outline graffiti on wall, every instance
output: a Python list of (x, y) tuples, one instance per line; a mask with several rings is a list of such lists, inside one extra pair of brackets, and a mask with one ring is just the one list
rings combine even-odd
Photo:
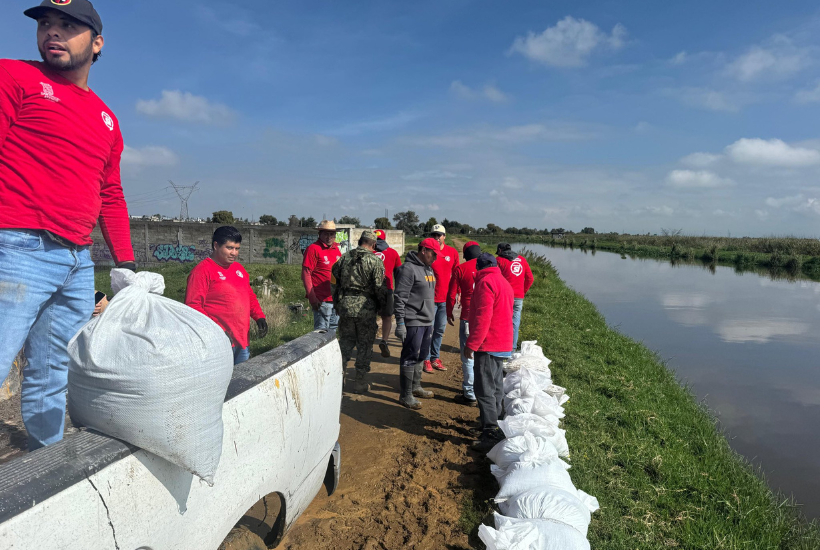
[(315, 234), (304, 234), (300, 235), (298, 241), (294, 239), (294, 243), (300, 252), (303, 254), (307, 247), (311, 244), (315, 242), (317, 238)]
[(153, 256), (156, 260), (161, 262), (176, 261), (182, 263), (195, 261), (195, 246), (189, 246), (178, 244), (161, 244), (153, 246)]
[(287, 263), (288, 255), (286, 244), (284, 240), (274, 237), (265, 240), (265, 248), (262, 255), (265, 258), (275, 259), (279, 263)]

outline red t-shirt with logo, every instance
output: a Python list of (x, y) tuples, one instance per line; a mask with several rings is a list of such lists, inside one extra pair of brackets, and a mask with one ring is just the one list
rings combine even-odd
[(462, 320), (467, 321), (469, 317), (470, 306), (475, 285), (475, 281), (477, 274), (477, 259), (473, 259), (456, 266), (449, 287), (446, 308), (447, 314), (449, 318), (453, 313), (457, 296), (460, 296), (461, 309), (460, 318)]
[(331, 246), (327, 246), (318, 239), (316, 242), (308, 246), (304, 253), (304, 257), (302, 266), (310, 271), (313, 288), (316, 298), (321, 302), (327, 302), (332, 301), (331, 278), (331, 268), (341, 256), (338, 244), (334, 242)]
[(225, 268), (221, 267), (212, 258), (206, 258), (191, 271), (188, 278), (185, 299), (185, 304), (209, 317), (227, 333), (234, 345), (244, 349), (249, 343), (249, 318), (256, 320), (266, 317), (250, 284), (250, 279), (246, 271), (238, 261)]
[(377, 251), (373, 252), (383, 261), (385, 268), (385, 276), (387, 280), (387, 287), (392, 290), (394, 289), (394, 270), (402, 264), (400, 257), (396, 250), (389, 248), (382, 252)]
[(512, 287), (514, 292), (514, 297), (518, 299), (523, 299), (534, 282), (534, 277), (528, 263), (524, 257), (519, 255), (515, 260), (511, 261), (505, 258), (499, 257), (496, 260), (502, 274)]
[(98, 221), (115, 262), (134, 261), (128, 214), (120, 179), (120, 160), (124, 145), (118, 122), (108, 107), (90, 90), (83, 90), (57, 74), (49, 71), (43, 63), (2, 59), (0, 63), (0, 228), (47, 230), (78, 245), (92, 245), (90, 234)]
[(437, 258), (431, 266), (436, 276), (436, 283), (434, 303), (442, 303), (446, 302), (451, 278), (455, 267), (459, 265), (460, 261), (459, 253), (456, 249), (448, 245), (444, 245), (443, 249), (437, 251)]

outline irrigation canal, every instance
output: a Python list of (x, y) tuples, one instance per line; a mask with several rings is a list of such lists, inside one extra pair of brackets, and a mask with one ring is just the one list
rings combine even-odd
[(656, 351), (676, 373), (719, 418), (734, 449), (762, 468), (771, 487), (794, 496), (808, 518), (820, 518), (820, 433), (816, 424), (820, 419), (820, 282), (775, 280), (753, 273), (738, 274), (730, 267), (716, 267), (713, 271), (697, 265), (673, 265), (668, 261), (622, 258), (619, 254), (554, 248), (535, 244), (522, 244), (513, 246), (517, 251), (525, 247), (550, 259), (564, 281), (595, 304), (611, 326)]

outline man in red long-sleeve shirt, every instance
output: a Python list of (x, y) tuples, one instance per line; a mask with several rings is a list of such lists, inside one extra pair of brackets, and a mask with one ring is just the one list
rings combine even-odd
[(339, 318), (335, 310), (332, 295), (332, 285), (336, 283), (332, 276), (332, 267), (340, 259), (342, 254), (336, 241), (336, 229), (335, 222), (331, 220), (323, 220), (318, 226), (318, 237), (317, 241), (308, 246), (304, 252), (302, 268), (302, 281), (305, 288), (307, 298), (313, 311), (314, 325), (314, 330), (337, 330)]
[(120, 159), (124, 144), (117, 120), (102, 100), (88, 88), (89, 67), (99, 58), (103, 44), (101, 19), (88, 0), (57, 1), (45, 0), (41, 5), (25, 11), (25, 15), (37, 20), (36, 40), (43, 62), (0, 59), (0, 307), (5, 325), (0, 334), (0, 379), (5, 378), (12, 361), (24, 343), (27, 361), (22, 388), (22, 414), (29, 437), (29, 451), (61, 440), (63, 433), (68, 360), (67, 343), (94, 311), (94, 267), (90, 255), (91, 231), (98, 222), (117, 266), (135, 269), (128, 215), (120, 180)]
[(386, 241), (386, 234), (384, 230), (378, 229), (374, 231), (377, 237), (377, 241), (375, 249), (375, 254), (384, 262), (387, 292), (384, 306), (380, 314), (382, 321), (382, 338), (379, 344), (382, 357), (390, 357), (390, 353), (387, 341), (392, 329), (392, 318), (394, 311), (394, 273), (402, 264), (401, 259), (397, 251), (390, 247)]
[(512, 286), (514, 294), (513, 325), (514, 330), (513, 337), (513, 352), (517, 347), (519, 330), (524, 298), (534, 282), (534, 278), (530, 267), (526, 259), (512, 250), (510, 243), (499, 243), (497, 247), (497, 262), (502, 274)]
[(454, 310), (457, 299), (460, 301), (461, 307), (459, 326), (459, 336), (463, 377), (462, 386), (462, 393), (456, 395), (455, 400), (460, 403), (470, 405), (476, 405), (476, 400), (474, 390), (474, 361), (465, 357), (464, 352), (465, 343), (469, 335), (469, 326), (468, 322), (471, 302), (477, 273), (476, 260), (481, 253), (480, 245), (472, 240), (463, 245), (463, 254), (465, 261), (456, 267), (450, 282), (446, 305), (448, 324), (455, 325)]
[(501, 273), (495, 257), (488, 253), (483, 253), (478, 258), (476, 264), (478, 272), (469, 315), (470, 334), (465, 345), (465, 357), (475, 358), (475, 392), (478, 403), (482, 433), (480, 439), (474, 443), (473, 448), (486, 452), (504, 437), (498, 426), (498, 419), (502, 412), (503, 384), (503, 360), (511, 355), (513, 331), (512, 322), (513, 290)]
[(237, 261), (241, 245), (242, 237), (240, 232), (232, 226), (222, 226), (215, 231), (212, 238), (212, 254), (193, 269), (188, 278), (185, 299), (185, 304), (209, 317), (222, 328), (230, 339), (234, 350), (234, 365), (249, 360), (249, 318), (253, 318), (257, 324), (260, 338), (264, 337), (268, 331), (265, 315), (250, 285), (250, 278), (243, 266)]

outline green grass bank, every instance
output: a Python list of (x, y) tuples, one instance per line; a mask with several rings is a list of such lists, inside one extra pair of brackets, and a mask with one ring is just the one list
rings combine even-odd
[[(564, 423), (571, 452), (572, 478), (577, 487), (599, 498), (602, 509), (593, 515), (588, 537), (595, 550), (623, 550), (673, 548), (700, 549), (820, 549), (820, 525), (804, 520), (792, 502), (772, 492), (765, 481), (745, 459), (733, 451), (710, 413), (675, 377), (654, 352), (609, 327), (593, 304), (567, 286), (546, 258), (530, 258), (536, 281), (525, 302), (521, 328), (521, 340), (538, 340), (551, 360), (554, 382), (567, 388), (569, 396)], [(487, 511), (487, 493), (465, 503), (461, 522), (473, 534), (482, 511)], [(488, 471), (488, 485), (494, 486)]]
[[(270, 279), (284, 291), (277, 297), (259, 297), (261, 305), (266, 314), (269, 326), (269, 333), (262, 340), (256, 336), (255, 327), (252, 322), (250, 346), (251, 356), (258, 355), (283, 344), (313, 330), (313, 321), (308, 302), (304, 297), (304, 289), (300, 280), (301, 266), (287, 265), (250, 264), (244, 266), (253, 281), (260, 276)], [(140, 271), (151, 271), (163, 275), (166, 286), (164, 296), (180, 302), (184, 301), (187, 278), (195, 264), (169, 264), (160, 268), (150, 269), (140, 269)], [(98, 269), (95, 274), (96, 288), (111, 297), (110, 269)], [(287, 305), (292, 303), (301, 303), (303, 308), (301, 313), (292, 313)]]

